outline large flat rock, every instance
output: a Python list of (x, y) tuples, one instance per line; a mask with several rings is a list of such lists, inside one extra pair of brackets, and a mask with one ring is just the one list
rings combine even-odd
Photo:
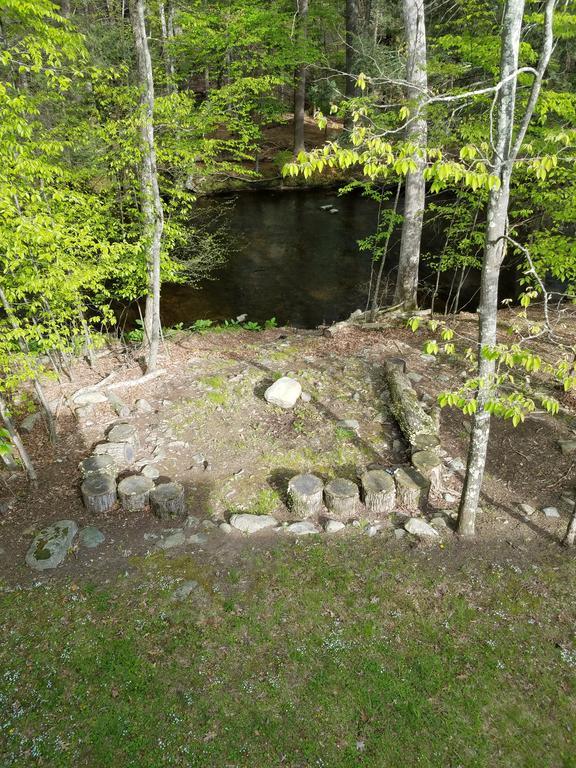
[(53, 569), (63, 562), (69, 550), (78, 531), (78, 525), (73, 520), (61, 520), (41, 530), (35, 537), (26, 555), (25, 561), (28, 566), (38, 571)]
[(276, 527), (278, 523), (275, 518), (269, 515), (255, 515), (247, 513), (233, 514), (230, 519), (230, 525), (238, 530), (247, 533), (254, 533), (267, 528)]

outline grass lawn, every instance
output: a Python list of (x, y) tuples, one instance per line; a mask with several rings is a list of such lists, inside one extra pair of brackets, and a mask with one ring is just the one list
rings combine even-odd
[[(59, 583), (0, 593), (0, 766), (155, 768), (162, 766), (200, 766), (208, 768), (259, 768), (324, 766), (328, 768), (430, 766), (436, 768), (576, 766), (576, 710), (575, 561), (569, 554), (556, 553), (549, 564), (533, 564), (526, 553), (514, 562), (489, 551), (472, 557), (455, 546), (442, 551), (413, 550), (361, 537), (279, 544), (258, 554), (246, 547), (231, 567), (201, 564), (189, 556), (176, 559), (155, 556), (132, 563), (130, 571), (103, 584)], [(200, 586), (179, 603), (170, 598), (183, 579), (195, 579)]]

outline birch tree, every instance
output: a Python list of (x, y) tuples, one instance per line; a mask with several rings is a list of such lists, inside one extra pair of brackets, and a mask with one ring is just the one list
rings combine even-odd
[(160, 292), (161, 288), (160, 265), (162, 235), (164, 223), (163, 208), (159, 190), (153, 122), (154, 106), (154, 84), (151, 60), (145, 24), (145, 0), (130, 0), (130, 15), (136, 52), (139, 85), (141, 90), (141, 113), (139, 117), (140, 147), (140, 184), (143, 242), (146, 250), (147, 270), (147, 292), (144, 325), (147, 350), (146, 359), (146, 367), (149, 372), (156, 369), (160, 342)]
[(497, 344), (497, 320), (499, 276), (506, 249), (506, 245), (510, 184), (514, 167), (539, 96), (543, 79), (553, 48), (553, 34), (552, 25), (556, 0), (547, 0), (544, 15), (544, 38), (537, 67), (533, 72), (533, 84), (515, 135), (518, 64), (525, 0), (508, 0), (504, 10), (501, 35), (500, 84), (494, 99), (497, 115), (497, 123), (494, 135), (490, 172), (499, 179), (499, 185), (492, 188), (489, 194), (479, 309), (478, 370), (477, 408), (474, 414), (469, 447), (467, 470), (459, 512), (458, 531), (462, 536), (474, 536), (475, 522), (486, 462), (491, 417), (489, 405), (495, 389), (496, 360), (492, 352)]
[[(296, 156), (301, 152), (305, 151), (304, 129), (305, 119), (305, 105), (306, 85), (307, 65), (303, 62), (297, 66), (295, 75), (294, 98), (294, 153)], [(297, 25), (301, 34), (306, 36), (306, 22), (309, 4), (308, 0), (297, 0)]]
[(395, 292), (394, 303), (402, 305), (404, 309), (409, 310), (417, 307), (417, 294), (421, 241), (425, 200), (425, 183), (424, 172), (426, 165), (425, 152), (427, 141), (427, 124), (424, 107), (427, 97), (427, 54), (424, 0), (403, 0), (403, 10), (407, 49), (406, 78), (407, 82), (406, 93), (410, 111), (406, 126), (406, 141), (414, 146), (412, 157), (414, 167), (406, 174), (404, 201), (404, 210), (398, 271)]

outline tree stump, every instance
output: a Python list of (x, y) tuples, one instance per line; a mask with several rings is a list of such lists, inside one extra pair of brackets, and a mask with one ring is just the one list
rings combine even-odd
[(132, 424), (120, 423), (112, 427), (107, 434), (107, 441), (113, 443), (128, 443), (136, 449), (139, 447), (139, 439), (137, 429)]
[(427, 433), (420, 433), (415, 436), (411, 444), (411, 448), (413, 453), (420, 451), (438, 450), (440, 447), (440, 440), (437, 434)]
[(375, 469), (367, 471), (361, 476), (362, 494), (363, 498), (368, 514), (369, 519), (382, 517), (392, 512), (394, 509), (396, 501), (396, 488), (394, 479), (389, 473), (384, 470)]
[(134, 461), (135, 455), (134, 448), (131, 444), (124, 442), (107, 442), (99, 444), (94, 447), (94, 454), (99, 455), (106, 454), (111, 456), (115, 461), (119, 468), (125, 468), (131, 465)]
[(332, 516), (339, 519), (344, 522), (357, 515), (359, 496), (358, 486), (353, 482), (343, 478), (336, 478), (327, 484), (324, 490), (326, 505)]
[(92, 473), (87, 475), (81, 486), (81, 492), (86, 509), (90, 512), (95, 513), (103, 513), (111, 510), (114, 506), (116, 502), (116, 484), (114, 479), (110, 475), (99, 473)]
[(152, 489), (150, 493), (150, 503), (152, 511), (159, 519), (173, 519), (183, 517), (186, 512), (185, 496), (184, 487), (180, 484), (176, 482), (170, 482), (161, 484)]
[(440, 491), (442, 484), (442, 465), (440, 459), (435, 451), (431, 450), (422, 450), (412, 454), (412, 463), (415, 469), (429, 481), (433, 490)]
[(133, 475), (122, 480), (118, 485), (118, 494), (123, 508), (128, 511), (140, 511), (148, 504), (150, 492), (154, 488), (154, 484), (153, 480), (141, 475)]
[(92, 455), (83, 460), (80, 464), (79, 467), (83, 478), (93, 474), (107, 475), (113, 478), (115, 478), (117, 474), (117, 467), (113, 457), (107, 454), (103, 454), (99, 455)]
[(312, 474), (300, 474), (290, 479), (288, 485), (289, 506), (294, 515), (295, 519), (300, 520), (317, 514), (321, 511), (323, 504), (323, 495), (324, 485), (321, 479)]
[(422, 509), (425, 505), (427, 500), (431, 482), (413, 467), (398, 468), (395, 474), (397, 501), (400, 505), (410, 510), (415, 510)]

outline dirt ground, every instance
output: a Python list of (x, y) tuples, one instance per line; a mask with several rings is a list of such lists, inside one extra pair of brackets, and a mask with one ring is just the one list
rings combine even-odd
[[(382, 360), (391, 355), (405, 357), (415, 387), (426, 402), (433, 403), (441, 390), (458, 387), (462, 367), (450, 358), (429, 359), (421, 353), (426, 334), (413, 333), (398, 322), (379, 330), (345, 329), (330, 339), (318, 331), (282, 329), (179, 334), (166, 342), (161, 361), (165, 373), (144, 385), (114, 390), (131, 409), (131, 416), (120, 419), (106, 402), (79, 416), (71, 406), (72, 393), (115, 372), (114, 383), (140, 377), (139, 363), (114, 349), (99, 359), (94, 369), (79, 361), (72, 369), (72, 380), (47, 384), (49, 399), (58, 402), (58, 444), (51, 447), (41, 422), (24, 439), (38, 470), (39, 484), (30, 487), (17, 472), (0, 471), (0, 578), (8, 585), (23, 585), (63, 578), (85, 578), (100, 582), (131, 568), (132, 559), (153, 551), (157, 536), (168, 527), (149, 512), (127, 513), (120, 508), (97, 519), (85, 511), (80, 497), (78, 465), (114, 424), (125, 420), (138, 427), (141, 445), (137, 458), (153, 461), (163, 479), (179, 480), (186, 488), (189, 514), (197, 517), (201, 542), (174, 549), (174, 555), (190, 549), (200, 559), (230, 561), (248, 548), (273, 546), (288, 534), (270, 533), (247, 537), (239, 533), (225, 533), (214, 526), (239, 510), (273, 514), (281, 521), (286, 519), (285, 492), (288, 478), (308, 470), (327, 480), (337, 475), (353, 479), (369, 465), (398, 466), (410, 460), (387, 406), (387, 393), (382, 377)], [(562, 456), (557, 442), (576, 433), (576, 410), (573, 399), (565, 398), (560, 416), (535, 413), (514, 431), (510, 423), (493, 420), (477, 545), (491, 551), (505, 544), (520, 551), (556, 552), (572, 511), (568, 498), (576, 483), (576, 455)], [(23, 559), (35, 532), (50, 523), (64, 518), (100, 528), (107, 540), (97, 549), (78, 548), (57, 570), (39, 574), (26, 568)], [(454, 409), (442, 409), (441, 436), (446, 465), (453, 459), (465, 460), (469, 426), (468, 419)], [(287, 412), (266, 404), (262, 393), (281, 374), (297, 378), (311, 398)], [(456, 509), (463, 473), (445, 466), (443, 494), (432, 499), (429, 512)], [(459, 334), (473, 338), (475, 317), (461, 315), (456, 324)], [(463, 547), (448, 529), (436, 550)], [(378, 534), (398, 546), (417, 546), (407, 537), (395, 543), (392, 525)], [(135, 410), (135, 402), (144, 397), (153, 408), (147, 414)], [(560, 518), (546, 518), (541, 509), (548, 505), (559, 507)], [(342, 427), (342, 420), (355, 419), (360, 424), (356, 433)], [(523, 501), (537, 510), (529, 517), (519, 508)], [(364, 535), (361, 528), (335, 535)], [(574, 324), (564, 329), (574, 339)]]

